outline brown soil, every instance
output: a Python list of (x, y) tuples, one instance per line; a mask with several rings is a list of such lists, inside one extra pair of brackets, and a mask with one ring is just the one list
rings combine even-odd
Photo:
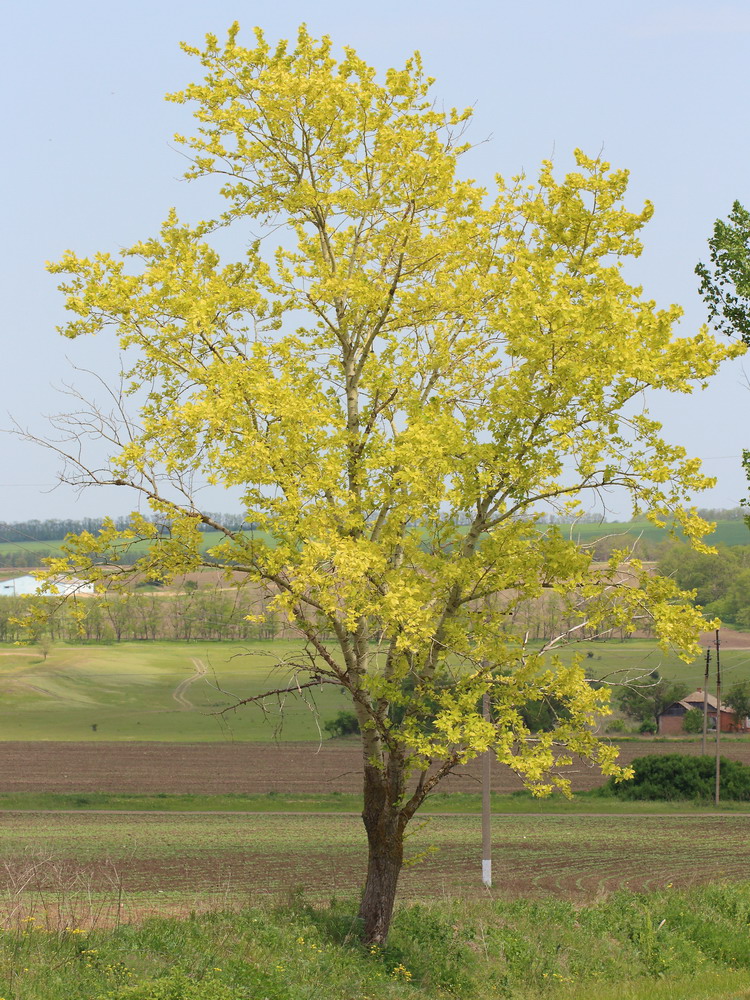
[[(720, 649), (750, 649), (750, 632), (740, 632), (726, 628), (719, 629)], [(699, 638), (700, 645), (705, 648), (710, 647), (714, 649), (716, 632), (714, 631), (702, 633)]]
[[(331, 740), (319, 745), (311, 743), (265, 744), (251, 743), (210, 743), (194, 744), (134, 743), (0, 742), (0, 792), (109, 792), (147, 794), (170, 793), (212, 794), (358, 792), (361, 787), (361, 748), (356, 740)], [(660, 742), (641, 740), (622, 744), (619, 762), (627, 764), (640, 755), (673, 753), (701, 754), (701, 741), (679, 741)], [(480, 762), (476, 760), (445, 780), (440, 787), (443, 791), (479, 791)], [(561, 771), (569, 775), (575, 792), (598, 787), (605, 782), (597, 769), (582, 762)], [(724, 738), (721, 754), (750, 765), (750, 738)], [(520, 780), (506, 766), (494, 765), (492, 785), (496, 792), (508, 792), (522, 788)]]

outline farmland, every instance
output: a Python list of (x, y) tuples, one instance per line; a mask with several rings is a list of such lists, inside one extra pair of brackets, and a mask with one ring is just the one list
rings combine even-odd
[[(304, 795), (308, 794), (355, 795), (361, 793), (361, 748), (357, 740), (328, 740), (316, 745), (306, 742), (293, 743), (209, 742), (191, 744), (158, 742), (90, 743), (24, 742), (8, 741), (0, 743), (0, 795), (36, 793), (75, 794), (108, 793), (150, 796), (165, 795)], [(623, 764), (647, 753), (701, 753), (700, 741), (665, 741), (629, 740), (620, 744)], [(476, 793), (479, 787), (480, 763), (475, 760), (439, 785), (444, 792)], [(598, 770), (580, 764), (567, 769), (574, 791), (588, 791), (604, 783)], [(505, 766), (495, 764), (492, 771), (492, 789), (500, 795), (521, 789), (521, 780)], [(722, 741), (723, 755), (750, 764), (750, 740), (739, 737)]]
[[(364, 955), (335, 929), (352, 927), (352, 908), (364, 874), (366, 847), (360, 816), (361, 751), (357, 740), (321, 740), (319, 726), (347, 704), (335, 688), (321, 690), (314, 706), (288, 699), (279, 744), (273, 740), (280, 720), (273, 700), (267, 716), (252, 705), (226, 717), (215, 714), (238, 699), (287, 683), (299, 643), (269, 642), (54, 644), (50, 649), (5, 646), (0, 654), (0, 909), (13, 934), (0, 940), (0, 996), (36, 1000), (61, 1000), (76, 996), (157, 997), (162, 986), (132, 994), (130, 983), (162, 980), (174, 996), (224, 998), (259, 995), (294, 1000), (313, 995), (378, 998), (494, 997), (667, 1000), (659, 983), (687, 998), (736, 996), (750, 959), (743, 950), (744, 917), (722, 918), (748, 868), (748, 812), (654, 803), (632, 804), (593, 799), (541, 803), (510, 795), (521, 783), (506, 767), (493, 767), (494, 886), (490, 892), (480, 884), (477, 762), (450, 778), (413, 824), (390, 951)], [(655, 669), (695, 686), (702, 681), (702, 664), (684, 665), (642, 640), (581, 645), (587, 667), (600, 676), (624, 668)], [(726, 921), (721, 949), (712, 952), (705, 928), (683, 932), (695, 909), (698, 897), (712, 925)], [(750, 677), (750, 651), (725, 644), (722, 659), (729, 678)], [(621, 742), (621, 759), (676, 750), (675, 742), (631, 739)], [(593, 769), (577, 764), (571, 769), (574, 789), (591, 790), (603, 780)], [(750, 740), (726, 738), (725, 754), (750, 763)], [(633, 979), (633, 993), (608, 993), (611, 984)], [(192, 993), (180, 984), (180, 972), (207, 987)], [(678, 749), (697, 754), (701, 742), (685, 739)], [(697, 935), (688, 961), (688, 933)]]
[[(624, 545), (628, 545), (640, 539), (650, 547), (669, 540), (668, 532), (646, 521), (634, 522), (582, 523), (558, 526), (558, 530), (584, 543), (591, 543), (605, 536), (616, 535), (622, 536)], [(56, 555), (61, 551), (62, 541), (0, 541), (0, 567), (40, 567), (44, 558)], [(716, 528), (707, 540), (709, 544), (733, 546), (750, 544), (750, 533), (743, 520), (716, 521)], [(204, 553), (217, 544), (223, 537), (219, 532), (205, 531), (201, 548)], [(146, 552), (149, 543), (144, 541), (130, 545), (128, 558), (133, 560)], [(272, 544), (272, 540), (262, 532), (255, 532), (257, 536)]]
[[(258, 709), (219, 715), (238, 700), (290, 683), (291, 669), (285, 662), (299, 650), (299, 643), (278, 642), (272, 643), (228, 644), (123, 643), (114, 645), (54, 646), (46, 658), (32, 649), (5, 647), (0, 655), (0, 739), (113, 741), (127, 739), (177, 741), (246, 740), (272, 741), (279, 736), (280, 717), (277, 703), (271, 700), (267, 717)], [(320, 739), (313, 703), (324, 721), (345, 706), (339, 690), (329, 685), (305, 700), (286, 697), (283, 716), (283, 739)]]
[[(46, 905), (55, 904), (55, 890), (65, 886), (63, 873), (84, 875), (87, 891), (106, 895), (115, 879), (131, 914), (158, 911), (165, 903), (174, 911), (204, 909), (208, 900), (237, 904), (282, 895), (295, 886), (312, 898), (353, 897), (363, 880), (365, 859), (361, 821), (357, 815), (120, 815), (6, 813), (0, 827), (0, 846), (5, 862), (2, 888), (5, 893), (36, 865), (27, 889), (46, 890)], [(583, 903), (620, 888), (642, 891), (672, 886), (686, 887), (747, 877), (749, 816), (626, 816), (614, 823), (608, 816), (494, 816), (492, 833), (496, 851), (493, 896), (506, 899), (555, 897)], [(406, 866), (401, 887), (403, 899), (484, 895), (479, 866), (480, 817), (436, 815), (416, 827), (406, 854), (417, 862)]]
[[(321, 726), (348, 705), (336, 686), (324, 686), (305, 699), (286, 695), (282, 717), (277, 700), (268, 700), (265, 712), (256, 706), (226, 712), (236, 701), (291, 683), (294, 661), (301, 648), (299, 642), (277, 640), (273, 642), (153, 642), (71, 645), (60, 643), (45, 651), (8, 645), (0, 648), (0, 740), (42, 740), (107, 742), (124, 741), (186, 743), (234, 741), (272, 742), (321, 741)], [(648, 672), (657, 668), (664, 677), (678, 679), (692, 689), (703, 683), (703, 661), (686, 664), (644, 639), (621, 642), (583, 643), (565, 648), (560, 655), (565, 660), (579, 651), (592, 675), (619, 681), (624, 671)], [(750, 678), (750, 649), (730, 648), (727, 641), (721, 653), (725, 683)], [(729, 632), (727, 636), (750, 646), (750, 636)]]

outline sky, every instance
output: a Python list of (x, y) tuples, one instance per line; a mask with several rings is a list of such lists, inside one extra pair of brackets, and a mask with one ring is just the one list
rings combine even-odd
[[(49, 435), (48, 416), (71, 408), (63, 386), (88, 383), (78, 369), (95, 370), (111, 381), (120, 369), (116, 342), (106, 336), (67, 341), (55, 329), (65, 321), (62, 298), (44, 265), (70, 248), (83, 255), (123, 247), (154, 234), (170, 206), (199, 212), (207, 190), (180, 180), (187, 164), (170, 137), (189, 128), (187, 110), (162, 99), (197, 78), (199, 66), (179, 49), (180, 40), (199, 46), (208, 31), (220, 36), (237, 19), (249, 44), (255, 24), (272, 40), (293, 37), (303, 21), (314, 35), (330, 34), (337, 48), (347, 44), (380, 70), (400, 65), (418, 48), (435, 83), (434, 96), (448, 106), (474, 106), (473, 140), (483, 140), (471, 154), (472, 175), (489, 183), (494, 175), (535, 174), (542, 159), (552, 157), (562, 172), (576, 147), (632, 172), (627, 206), (636, 211), (647, 198), (655, 204), (655, 216), (644, 232), (645, 251), (629, 273), (660, 306), (678, 302), (686, 312), (679, 331), (691, 334), (706, 318), (693, 268), (706, 254), (714, 219), (727, 215), (735, 198), (750, 204), (750, 131), (747, 127), (750, 4), (733, 3), (585, 0), (466, 0), (460, 11), (454, 0), (382, 1), (369, 5), (333, 0), (278, 0), (274, 7), (221, 0), (130, 0), (125, 4), (6, 0), (0, 13), (5, 153), (0, 161), (3, 202), (0, 428), (7, 431), (14, 422), (38, 435)], [(739, 465), (742, 448), (749, 445), (750, 358), (730, 363), (705, 392), (679, 398), (660, 393), (647, 401), (654, 416), (663, 422), (667, 441), (684, 445), (718, 481), (716, 488), (694, 498), (701, 507), (734, 507), (750, 490)], [(135, 505), (122, 491), (94, 489), (79, 494), (56, 483), (60, 463), (51, 452), (6, 433), (0, 434), (0, 521), (121, 515)], [(202, 496), (206, 510), (236, 511), (234, 500), (214, 489)], [(630, 516), (614, 497), (606, 517)]]

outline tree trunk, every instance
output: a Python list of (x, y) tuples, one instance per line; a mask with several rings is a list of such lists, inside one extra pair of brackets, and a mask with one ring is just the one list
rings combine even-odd
[(384, 944), (387, 938), (392, 917), (398, 881), (403, 862), (403, 844), (406, 822), (405, 817), (388, 792), (388, 777), (374, 768), (368, 766), (365, 770), (363, 819), (368, 839), (368, 870), (359, 915), (363, 923), (363, 939), (366, 944)]

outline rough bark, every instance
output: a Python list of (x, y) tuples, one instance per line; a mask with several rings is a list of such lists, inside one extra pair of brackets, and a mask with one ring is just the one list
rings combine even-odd
[(404, 832), (407, 820), (399, 804), (399, 797), (394, 797), (390, 779), (397, 776), (389, 769), (385, 773), (367, 763), (365, 770), (363, 819), (368, 839), (368, 869), (359, 914), (363, 927), (363, 941), (368, 944), (384, 944), (387, 938), (392, 918), (398, 881), (403, 862), (403, 850)]

